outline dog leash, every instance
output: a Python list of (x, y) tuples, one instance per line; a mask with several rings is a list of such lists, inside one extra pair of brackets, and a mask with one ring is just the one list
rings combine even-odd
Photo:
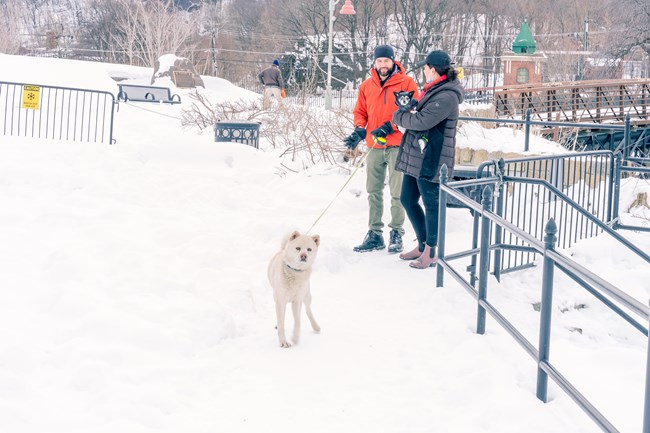
[(364, 162), (370, 153), (375, 147), (371, 147), (357, 165), (353, 171), (345, 182), (329, 203), (314, 222), (306, 233), (307, 234), (311, 233), (311, 231), (316, 225), (331, 206), (351, 180), (357, 172)]

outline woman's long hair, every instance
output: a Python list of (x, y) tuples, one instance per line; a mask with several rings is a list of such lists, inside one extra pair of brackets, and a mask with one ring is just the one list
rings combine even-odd
[(435, 69), (437, 73), (441, 76), (446, 75), (448, 81), (453, 81), (457, 79), (457, 73), (456, 69), (452, 66), (450, 66), (444, 69), (441, 68), (436, 66), (429, 66)]

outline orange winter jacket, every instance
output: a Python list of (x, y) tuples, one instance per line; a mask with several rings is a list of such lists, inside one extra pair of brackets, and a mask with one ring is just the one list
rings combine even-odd
[[(403, 66), (395, 60), (396, 70), (382, 86), (379, 76), (373, 65), (370, 71), (370, 78), (366, 79), (360, 86), (357, 100), (354, 110), (354, 126), (363, 128), (367, 130), (366, 141), (368, 147), (385, 148), (382, 144), (374, 142), (371, 132), (386, 122), (392, 120), (393, 112), (397, 109), (394, 92), (405, 91), (414, 91), (414, 97), (419, 98), (416, 82), (405, 74)], [(403, 135), (393, 123), (394, 132), (386, 137), (386, 146), (399, 146)]]

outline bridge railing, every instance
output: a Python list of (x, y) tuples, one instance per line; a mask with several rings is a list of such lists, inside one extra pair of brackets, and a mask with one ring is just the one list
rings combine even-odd
[(31, 85), (9, 82), (0, 82), (0, 135), (11, 137), (23, 137), (86, 142), (113, 143), (113, 129), (115, 98), (110, 92), (94, 90), (41, 85)]
[(523, 85), (499, 88), (495, 90), (494, 102), (499, 116), (509, 118), (524, 118), (530, 109), (533, 118), (541, 121), (592, 122), (600, 123), (610, 121), (622, 122), (628, 114), (641, 123), (650, 123), (650, 79), (639, 80), (599, 81), (584, 81), (572, 83), (547, 83), (536, 85)]

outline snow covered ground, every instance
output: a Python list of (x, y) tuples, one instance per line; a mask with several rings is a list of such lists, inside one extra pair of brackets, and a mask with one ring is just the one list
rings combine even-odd
[[(346, 181), (350, 170), (320, 164), (296, 173), (280, 171), (279, 151), (213, 141), (212, 130), (202, 134), (181, 129), (177, 119), (183, 105), (121, 104), (115, 123), (115, 146), (0, 137), (0, 431), (16, 433), (180, 433), (251, 432), (496, 433), (588, 433), (600, 431), (556, 385), (550, 384), (550, 403), (544, 404), (535, 398), (536, 363), (489, 317), (486, 336), (475, 335), (476, 304), (448, 275), (443, 288), (436, 288), (434, 270), (418, 271), (384, 251), (360, 255), (351, 251), (366, 233), (365, 173), (361, 169), (313, 229), (323, 239), (312, 280), (313, 308), (323, 332), (315, 335), (305, 326), (301, 343), (287, 350), (279, 348), (274, 328), (275, 314), (265, 269), (284, 235), (295, 229), (307, 231)], [(647, 339), (600, 305), (598, 301), (557, 272), (551, 360), (622, 432), (641, 432)], [(109, 75), (117, 70), (135, 83), (148, 81), (151, 69), (0, 55), (0, 80), (117, 90)], [(650, 266), (604, 236), (578, 243), (567, 254), (644, 303), (650, 298)], [(532, 306), (540, 297), (541, 271), (536, 269), (509, 274), (489, 284), (489, 297), (536, 345), (539, 315)], [(451, 209), (447, 250), (467, 248), (471, 223), (468, 210)], [(208, 90), (224, 99), (260, 97), (219, 79), (204, 77)], [(637, 192), (650, 190), (646, 179), (626, 183), (622, 200), (629, 204)], [(623, 232), (642, 249), (650, 252), (650, 234)], [(521, 137), (501, 133), (495, 148), (519, 146)], [(490, 144), (487, 130), (465, 138)], [(637, 225), (645, 219), (626, 213), (622, 217)], [(407, 223), (407, 247), (415, 236)]]

